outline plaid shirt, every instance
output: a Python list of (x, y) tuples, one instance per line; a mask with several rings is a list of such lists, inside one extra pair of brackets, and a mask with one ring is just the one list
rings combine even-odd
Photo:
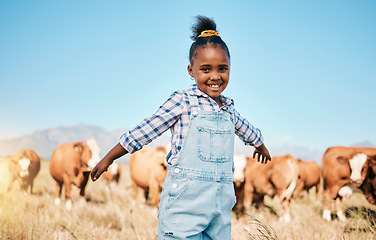
[[(173, 164), (182, 148), (184, 139), (187, 133), (191, 116), (191, 112), (189, 100), (189, 95), (196, 95), (198, 99), (199, 110), (210, 111), (227, 111), (227, 107), (233, 104), (233, 100), (222, 95), (220, 95), (220, 99), (224, 105), (220, 109), (217, 103), (210, 97), (199, 89), (195, 83), (188, 90), (184, 91), (182, 90), (174, 92), (166, 102), (151, 116), (144, 119), (141, 123), (131, 130), (123, 134), (120, 139), (120, 144), (131, 154), (139, 150), (145, 145), (149, 143), (170, 128), (172, 136), (171, 143), (171, 156), (168, 160), (168, 164)], [(256, 147), (262, 145), (263, 139), (261, 132), (251, 124), (234, 109), (234, 116), (235, 132), (244, 143)]]

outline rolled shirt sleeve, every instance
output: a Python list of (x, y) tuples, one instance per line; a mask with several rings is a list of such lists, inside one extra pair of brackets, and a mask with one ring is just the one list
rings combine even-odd
[(182, 98), (175, 91), (170, 97), (153, 115), (145, 119), (139, 123), (136, 127), (129, 131), (128, 131), (121, 136), (119, 142), (123, 148), (127, 150), (131, 154), (139, 150), (144, 146), (150, 143), (156, 138), (161, 135), (173, 125), (174, 125), (181, 115), (183, 110), (182, 103), (181, 104)]
[(235, 132), (235, 133), (245, 144), (246, 145), (250, 145), (256, 147), (258, 147), (263, 144), (264, 140), (260, 130), (259, 129), (254, 127), (251, 123), (249, 123), (247, 119), (243, 118), (235, 109), (234, 111)]

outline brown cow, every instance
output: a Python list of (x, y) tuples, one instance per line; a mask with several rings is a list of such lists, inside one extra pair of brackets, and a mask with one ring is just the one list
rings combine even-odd
[[(289, 203), (298, 179), (298, 167), (297, 160), (291, 155), (288, 154), (283, 156), (272, 157), (271, 162), (266, 164), (261, 164), (252, 158), (247, 158), (247, 165), (245, 171), (245, 199), (250, 202), (254, 201), (258, 207), (262, 207), (264, 205), (263, 201), (266, 194), (272, 197), (277, 196), (279, 197), (283, 211), (283, 214), (280, 219), (287, 222), (291, 219), (289, 211)], [(241, 202), (241, 199), (237, 200)]]
[(121, 167), (119, 163), (115, 162), (109, 166), (107, 171), (103, 172), (103, 173), (101, 176), (101, 178), (105, 180), (110, 184), (115, 182), (118, 183), (120, 179), (121, 173)]
[(55, 201), (56, 206), (60, 204), (60, 198), (63, 184), (65, 188), (66, 208), (70, 211), (72, 202), (70, 201), (71, 188), (72, 183), (80, 189), (80, 196), (84, 197), (85, 188), (88, 181), (90, 171), (100, 159), (99, 155), (100, 149), (98, 143), (94, 139), (90, 138), (86, 142), (64, 143), (58, 146), (53, 152), (49, 168), (51, 175), (56, 182), (56, 193), (57, 197)]
[[(132, 198), (136, 200), (138, 188), (142, 188), (146, 193), (150, 192), (151, 196), (152, 204), (151, 202), (153, 208), (156, 209), (159, 203), (161, 190), (167, 173), (167, 169), (166, 160), (167, 151), (165, 147), (151, 147), (145, 146), (141, 150), (134, 153), (130, 156), (130, 170), (132, 182)], [(145, 194), (146, 198), (148, 196)]]
[(371, 204), (376, 204), (376, 155), (372, 156), (369, 156), (366, 163), (366, 175), (365, 179), (360, 187), (366, 198)]
[(27, 149), (25, 150), (21, 150), (16, 153), (11, 159), (9, 163), (10, 178), (7, 190), (10, 191), (15, 180), (18, 180), (21, 190), (23, 190), (25, 193), (30, 185), (30, 193), (33, 194), (33, 184), (34, 180), (40, 169), (40, 158), (33, 150)]
[(319, 165), (315, 162), (313, 161), (304, 161), (300, 159), (298, 159), (299, 175), (297, 185), (295, 190), (294, 197), (300, 197), (302, 191), (305, 190), (308, 192), (312, 187), (316, 187), (316, 200), (319, 200), (319, 194), (321, 183), (321, 169)]
[(246, 156), (242, 155), (236, 155), (238, 154), (234, 155), (234, 170), (233, 179), (235, 194), (237, 201), (237, 202), (233, 209), (237, 215), (238, 219), (244, 221), (244, 210), (245, 212), (244, 203), (244, 198), (245, 174), (244, 172), (247, 164), (247, 160)]
[(325, 151), (322, 161), (322, 173), (324, 181), (324, 203), (323, 218), (329, 221), (331, 220), (331, 206), (335, 201), (336, 213), (339, 219), (343, 221), (347, 218), (343, 215), (342, 208), (342, 198), (351, 196), (354, 190), (358, 188), (363, 182), (366, 176), (366, 164), (368, 157), (376, 155), (376, 148), (345, 147), (331, 147)]

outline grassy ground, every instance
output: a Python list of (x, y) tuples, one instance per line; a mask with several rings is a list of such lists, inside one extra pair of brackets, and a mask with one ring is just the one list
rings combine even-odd
[[(105, 182), (100, 180), (95, 183), (89, 182), (86, 192), (86, 200), (80, 199), (78, 188), (72, 192), (73, 207), (71, 211), (64, 210), (64, 200), (60, 206), (54, 206), (55, 190), (55, 184), (49, 173), (47, 160), (42, 160), (41, 169), (34, 182), (34, 195), (20, 193), (18, 183), (14, 184), (12, 191), (6, 192), (8, 181), (8, 157), (0, 157), (0, 239), (110, 239), (145, 240), (156, 239), (157, 217), (149, 206), (144, 204), (143, 197), (139, 194), (136, 204), (132, 204), (130, 195), (131, 193), (129, 172), (127, 163), (121, 163), (123, 174), (119, 184), (110, 191)], [(349, 199), (344, 201), (344, 207), (348, 219), (345, 223), (335, 220), (327, 222), (321, 218), (322, 210), (322, 202), (314, 200), (314, 192), (300, 199), (293, 200), (291, 204), (292, 219), (290, 223), (286, 223), (278, 221), (278, 215), (281, 210), (276, 200), (266, 198), (266, 204), (270, 207), (261, 211), (253, 208), (248, 208), (244, 224), (233, 217), (232, 240), (250, 239), (334, 239), (375, 239), (376, 233), (375, 215), (376, 207), (368, 203), (362, 194), (355, 194)]]

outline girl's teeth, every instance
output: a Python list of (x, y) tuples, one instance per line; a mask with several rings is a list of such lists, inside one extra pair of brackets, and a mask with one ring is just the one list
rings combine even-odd
[(208, 85), (211, 87), (219, 87), (221, 85)]

